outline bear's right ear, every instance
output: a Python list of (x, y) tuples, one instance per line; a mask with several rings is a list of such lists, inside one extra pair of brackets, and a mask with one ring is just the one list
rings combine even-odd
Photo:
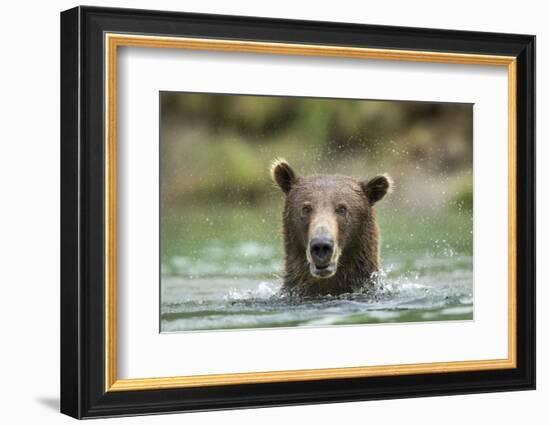
[(288, 163), (283, 159), (275, 159), (271, 165), (270, 169), (271, 177), (274, 183), (276, 183), (282, 190), (286, 194), (289, 192), (296, 179), (296, 175)]

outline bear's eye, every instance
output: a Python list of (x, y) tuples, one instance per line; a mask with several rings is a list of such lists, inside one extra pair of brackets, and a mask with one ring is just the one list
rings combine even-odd
[(345, 215), (347, 213), (347, 209), (346, 205), (342, 204), (339, 204), (336, 208), (335, 210), (337, 214), (341, 215)]
[(312, 210), (312, 206), (309, 204), (304, 204), (302, 208), (302, 215), (306, 216), (310, 214), (311, 214)]

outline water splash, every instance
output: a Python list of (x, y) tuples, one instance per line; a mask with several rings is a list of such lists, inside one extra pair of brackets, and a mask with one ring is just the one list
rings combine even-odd
[(307, 298), (296, 298), (282, 295), (279, 291), (282, 282), (279, 276), (282, 266), (277, 250), (271, 246), (249, 241), (225, 246), (217, 241), (205, 247), (196, 257), (179, 256), (171, 259), (170, 263), (162, 267), (161, 326), (163, 332), (202, 330), (305, 326), (322, 326), (381, 323), (451, 320), (468, 320), (473, 318), (472, 258), (455, 252), (450, 253), (448, 244), (440, 241), (437, 255), (400, 254), (385, 258), (386, 267), (379, 272), (376, 286), (359, 293)]

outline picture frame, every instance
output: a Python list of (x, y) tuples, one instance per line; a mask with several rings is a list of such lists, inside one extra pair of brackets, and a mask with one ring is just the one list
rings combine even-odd
[[(428, 29), (122, 9), (80, 7), (61, 12), (61, 412), (76, 418), (83, 418), (384, 399), (535, 389), (535, 36), (526, 35)], [(121, 47), (223, 52), (229, 55), (254, 54), (297, 57), (390, 61), (400, 64), (455, 64), (499, 67), (507, 74), (507, 188), (507, 209), (498, 213), (508, 223), (507, 282), (501, 282), (507, 289), (507, 318), (505, 323), (508, 354), (505, 358), (364, 366), (277, 370), (268, 369), (250, 372), (120, 378), (116, 371), (121, 359), (117, 357), (117, 343), (121, 339), (117, 310), (121, 294), (117, 292), (117, 222), (117, 202), (122, 188), (117, 185), (117, 164), (121, 159), (117, 150), (117, 122), (122, 113), (116, 95), (122, 73), (117, 67), (117, 55)], [(491, 252), (482, 252), (482, 258), (490, 258)]]

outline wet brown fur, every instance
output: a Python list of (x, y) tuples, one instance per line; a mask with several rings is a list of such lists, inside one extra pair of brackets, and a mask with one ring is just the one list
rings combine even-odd
[[(391, 180), (386, 176), (378, 176), (368, 181), (359, 181), (350, 177), (338, 175), (318, 175), (298, 178), (285, 160), (278, 160), (272, 167), (272, 178), (286, 195), (282, 217), (285, 258), (285, 270), (283, 290), (294, 295), (304, 296), (335, 295), (359, 291), (372, 283), (372, 279), (379, 268), (379, 230), (376, 223), (373, 205), (391, 189)], [(314, 214), (316, 218), (323, 215), (332, 215), (328, 219), (333, 222), (336, 216), (337, 230), (337, 247), (340, 251), (336, 273), (331, 277), (321, 279), (313, 276), (310, 271), (306, 253), (309, 241), (309, 226)], [(305, 203), (313, 206), (311, 215), (302, 213), (302, 207)], [(337, 213), (338, 207), (345, 204), (345, 213)]]

